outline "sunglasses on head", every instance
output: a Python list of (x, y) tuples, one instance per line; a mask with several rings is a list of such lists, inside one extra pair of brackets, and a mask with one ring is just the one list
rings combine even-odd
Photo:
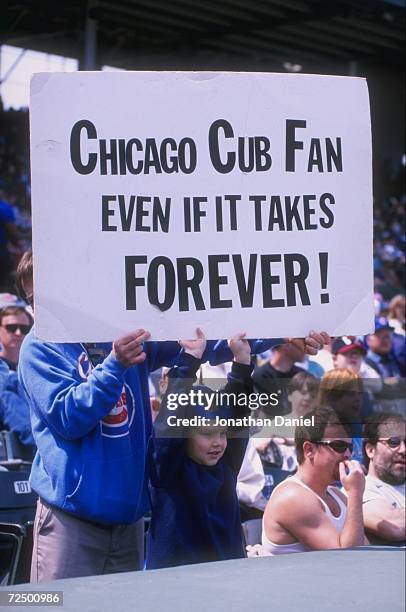
[(30, 325), (18, 324), (6, 324), (1, 327), (3, 327), (10, 333), (14, 333), (19, 329), (22, 335), (27, 335), (32, 327)]
[(337, 453), (343, 453), (348, 449), (352, 454), (353, 450), (353, 444), (352, 442), (348, 442), (341, 440), (329, 440), (327, 441), (323, 441), (317, 442), (317, 444), (326, 446), (330, 448)]
[(400, 447), (402, 442), (402, 440), (406, 446), (406, 440), (402, 439), (401, 437), (395, 436), (393, 437), (382, 439), (378, 439), (378, 441), (383, 443), (387, 445), (390, 448), (394, 450)]

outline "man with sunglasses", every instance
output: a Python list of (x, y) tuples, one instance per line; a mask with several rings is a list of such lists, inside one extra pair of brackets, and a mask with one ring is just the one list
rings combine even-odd
[[(300, 426), (295, 429), (295, 443), (299, 467), (296, 474), (279, 484), (273, 492), (264, 513), (262, 541), (263, 554), (274, 555), (298, 552), (360, 546), (365, 543), (362, 513), (362, 501), (365, 479), (360, 463), (351, 460), (352, 446), (351, 436), (332, 409), (323, 407), (307, 413), (306, 417), (314, 417), (315, 426)], [(340, 480), (347, 495), (333, 485)]]
[(32, 321), (22, 301), (15, 297), (14, 301), (0, 309), (0, 360), (7, 368), (7, 375), (4, 388), (1, 393), (0, 400), (0, 427), (16, 433), (21, 443), (26, 446), (34, 448), (34, 441), (31, 428), (29, 407), (19, 384), (16, 371), (19, 359), (20, 349), (24, 338), (31, 329)]
[(363, 510), (365, 527), (375, 543), (403, 543), (406, 537), (405, 528), (405, 518), (406, 514), (405, 505), (406, 458), (405, 441), (405, 420), (403, 416), (386, 412), (372, 415), (366, 422), (364, 428), (364, 458), (368, 471), (363, 501)]
[(20, 350), (23, 339), (27, 335), (31, 328), (32, 322), (24, 306), (16, 306), (12, 305), (4, 308), (0, 308), (0, 358), (5, 361), (11, 370), (16, 371), (18, 363)]

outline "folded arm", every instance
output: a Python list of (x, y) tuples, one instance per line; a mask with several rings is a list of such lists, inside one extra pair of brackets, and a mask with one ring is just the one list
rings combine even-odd
[(406, 518), (406, 513), (404, 508), (393, 508), (389, 502), (383, 499), (379, 500), (377, 499), (365, 502), (363, 506), (363, 513), (365, 529), (380, 538), (387, 540), (400, 542), (406, 540), (406, 530), (405, 526)]

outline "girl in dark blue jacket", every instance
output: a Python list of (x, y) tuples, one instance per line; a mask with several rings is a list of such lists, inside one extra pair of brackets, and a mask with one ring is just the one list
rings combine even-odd
[[(242, 541), (241, 524), (236, 488), (237, 477), (244, 456), (247, 440), (243, 431), (233, 428), (234, 421), (247, 414), (248, 394), (252, 391), (250, 346), (242, 333), (228, 342), (234, 358), (227, 384), (218, 394), (231, 394), (229, 404), (236, 398), (239, 404), (229, 408), (223, 404), (207, 410), (202, 399), (206, 392), (209, 405), (214, 392), (206, 387), (193, 387), (206, 343), (203, 333), (198, 328), (196, 340), (180, 342), (185, 350), (181, 353), (176, 364), (169, 372), (169, 382), (155, 426), (156, 430), (151, 469), (152, 519), (147, 545), (147, 568), (152, 569), (187, 564), (238, 558), (244, 556)], [(199, 421), (199, 426), (188, 426), (187, 420), (194, 418)], [(227, 421), (228, 425), (218, 424), (219, 419)], [(185, 398), (190, 398), (186, 406)]]

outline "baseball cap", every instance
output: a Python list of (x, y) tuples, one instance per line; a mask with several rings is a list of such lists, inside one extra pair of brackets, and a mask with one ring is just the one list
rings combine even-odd
[(387, 329), (392, 330), (394, 329), (390, 324), (387, 318), (383, 317), (376, 317), (375, 320), (375, 332), (376, 332), (383, 329)]
[(367, 353), (367, 351), (363, 344), (354, 336), (343, 336), (335, 339), (332, 345), (332, 354), (344, 354), (352, 350), (358, 350), (365, 354)]
[(0, 309), (2, 309), (11, 306), (21, 307), (25, 308), (27, 307), (27, 303), (16, 295), (9, 293), (0, 293)]

